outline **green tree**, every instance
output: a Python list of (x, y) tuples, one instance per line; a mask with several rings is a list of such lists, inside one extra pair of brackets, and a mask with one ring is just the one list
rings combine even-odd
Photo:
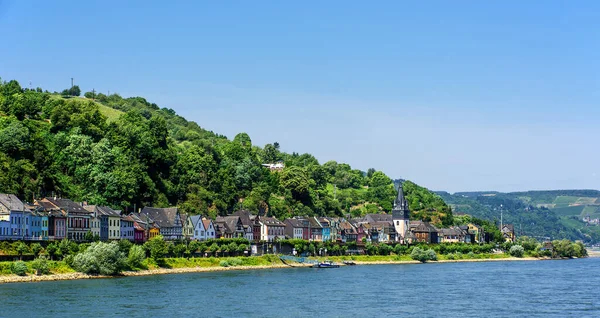
[(88, 274), (113, 275), (120, 273), (125, 267), (127, 260), (126, 256), (119, 248), (119, 244), (115, 242), (108, 243), (100, 242), (94, 242), (85, 251), (76, 255), (73, 262), (73, 266), (77, 271)]
[(130, 268), (134, 269), (137, 268), (142, 268), (143, 261), (144, 261), (146, 257), (146, 253), (143, 247), (139, 245), (133, 245), (129, 250), (127, 262)]
[(160, 265), (164, 265), (164, 259), (168, 252), (168, 247), (162, 236), (159, 235), (154, 237), (149, 240), (144, 244), (145, 248), (149, 251), (151, 257), (156, 263)]

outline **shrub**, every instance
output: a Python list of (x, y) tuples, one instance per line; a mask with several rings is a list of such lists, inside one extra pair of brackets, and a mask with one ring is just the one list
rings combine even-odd
[(220, 261), (219, 265), (222, 267), (228, 267), (229, 265), (229, 263), (225, 260), (221, 260), (223, 261)]
[(474, 254), (472, 251), (468, 253), (467, 256), (469, 259), (473, 259), (476, 258), (475, 252)]
[(239, 266), (243, 264), (243, 261), (241, 259), (237, 258), (228, 258), (227, 261), (230, 267), (231, 266)]
[(26, 263), (22, 261), (17, 261), (12, 264), (11, 269), (12, 273), (21, 276), (25, 276), (27, 272), (28, 269)]
[(523, 257), (524, 253), (524, 249), (522, 246), (518, 245), (514, 245), (510, 247), (509, 254), (514, 257)]
[(168, 252), (168, 247), (162, 236), (158, 236), (154, 237), (146, 242), (144, 246), (150, 253), (150, 257), (159, 265), (164, 264), (164, 259)]
[(67, 255), (63, 260), (67, 266), (71, 267), (72, 268), (73, 268), (74, 256), (72, 255)]
[(120, 273), (124, 267), (126, 260), (124, 254), (120, 251), (118, 243), (114, 242), (110, 243), (96, 242), (98, 243), (92, 243), (86, 251), (75, 256), (73, 265), (76, 270), (87, 274), (91, 274), (114, 275)]
[(139, 245), (134, 245), (129, 249), (128, 260), (128, 265), (132, 268), (140, 268), (142, 264), (142, 263), (146, 257), (146, 253), (143, 247)]
[(449, 254), (447, 254), (446, 258), (449, 260), (455, 260), (455, 255), (451, 253)]
[(423, 263), (424, 263), (429, 260), (437, 260), (437, 255), (434, 250), (430, 249), (426, 250), (418, 247), (414, 247), (411, 253), (411, 257), (413, 260), (417, 260)]
[(38, 275), (45, 275), (50, 273), (49, 266), (46, 258), (42, 256), (41, 256), (32, 261), (31, 265), (34, 270), (36, 270)]

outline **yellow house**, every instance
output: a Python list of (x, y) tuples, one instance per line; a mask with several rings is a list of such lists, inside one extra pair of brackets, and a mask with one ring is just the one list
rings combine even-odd
[(153, 222), (151, 225), (148, 236), (149, 236), (148, 239), (151, 239), (159, 235), (160, 235), (160, 228), (157, 224)]
[(468, 226), (468, 230), (470, 234), (474, 234), (474, 238), (476, 243), (484, 243), (485, 239), (483, 228), (475, 224), (471, 223), (470, 223), (466, 226)]

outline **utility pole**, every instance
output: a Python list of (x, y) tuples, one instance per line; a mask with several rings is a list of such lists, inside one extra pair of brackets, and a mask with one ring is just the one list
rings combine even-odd
[(71, 77), (71, 88), (73, 88), (74, 84), (74, 79), (75, 78)]
[(92, 92), (92, 99), (95, 100), (95, 89), (93, 89)]

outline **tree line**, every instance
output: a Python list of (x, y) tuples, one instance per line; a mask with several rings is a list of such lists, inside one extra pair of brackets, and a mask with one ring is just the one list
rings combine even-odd
[[(39, 89), (31, 90), (21, 87), (17, 81), (0, 82), (0, 192), (15, 194), (29, 202), (34, 197), (57, 195), (94, 204), (111, 206), (125, 211), (144, 206), (164, 207), (177, 205), (186, 213), (214, 217), (242, 209), (283, 219), (294, 216), (359, 216), (367, 213), (390, 212), (396, 193), (393, 181), (381, 171), (370, 169), (364, 172), (347, 164), (331, 161), (321, 164), (310, 154), (284, 153), (276, 141), (261, 147), (253, 144), (247, 133), (240, 133), (231, 140), (202, 128), (178, 115), (171, 109), (163, 108), (140, 97), (123, 98), (117, 94), (107, 95), (88, 92), (84, 95), (92, 98), (67, 98)], [(446, 225), (452, 224), (452, 210), (435, 194), (408, 181), (404, 184), (414, 217)], [(285, 170), (274, 173), (260, 164), (284, 161)], [(118, 118), (107, 118), (101, 107), (109, 107), (122, 112)]]

